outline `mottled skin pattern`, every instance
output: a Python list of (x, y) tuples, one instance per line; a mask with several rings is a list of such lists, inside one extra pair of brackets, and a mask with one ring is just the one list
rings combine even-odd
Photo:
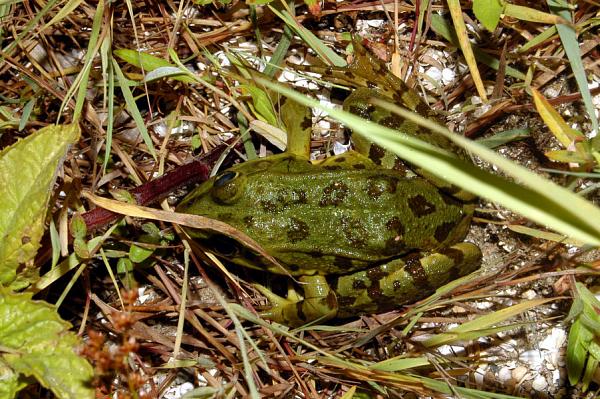
[[(230, 224), (250, 236), (286, 269), (273, 265), (231, 238), (195, 230), (191, 235), (221, 256), (235, 263), (277, 274), (292, 274), (302, 283), (303, 299), (293, 292), (284, 299), (261, 287), (273, 307), (264, 315), (287, 325), (300, 325), (306, 322), (388, 310), (406, 302), (413, 302), (453, 279), (469, 273), (478, 267), (482, 255), (476, 245), (461, 242), (468, 231), (474, 207), (471, 195), (413, 168), (366, 140), (353, 140), (357, 151), (329, 158), (319, 163), (311, 163), (307, 158), (309, 125), (304, 110), (295, 104), (288, 103), (298, 117), (286, 117), (296, 125), (289, 127), (290, 150), (286, 153), (238, 164), (201, 185), (182, 202), (177, 211), (211, 217)], [(347, 68), (319, 70), (326, 78), (358, 87), (343, 105), (348, 110), (452, 151), (462, 158), (467, 156), (447, 140), (369, 104), (369, 97), (385, 98), (432, 118), (432, 112), (419, 97), (356, 42), (356, 61)], [(373, 85), (386, 90), (373, 91)]]

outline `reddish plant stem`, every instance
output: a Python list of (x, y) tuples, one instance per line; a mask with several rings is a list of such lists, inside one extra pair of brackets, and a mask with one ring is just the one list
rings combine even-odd
[[(226, 148), (228, 144), (223, 144), (216, 147), (209, 153), (191, 162), (181, 166), (163, 175), (158, 178), (147, 182), (129, 191), (132, 195), (138, 205), (145, 206), (159, 201), (165, 198), (175, 190), (183, 186), (208, 180), (212, 164), (214, 164), (222, 153)], [(88, 231), (92, 231), (109, 223), (121, 216), (118, 214), (103, 208), (96, 208), (81, 215), (85, 221)]]

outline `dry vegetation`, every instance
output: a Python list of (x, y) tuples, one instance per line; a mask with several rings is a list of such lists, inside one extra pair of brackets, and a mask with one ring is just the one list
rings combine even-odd
[[(570, 271), (582, 261), (572, 247), (516, 233), (506, 226), (534, 226), (518, 216), (484, 201), (469, 238), (482, 246), (485, 258), (484, 271), (448, 295), (382, 315), (367, 315), (330, 328), (285, 331), (258, 321), (251, 311), (260, 309), (267, 303), (247, 282), (271, 280), (255, 272), (227, 267), (231, 274), (201, 252), (188, 253), (172, 223), (127, 217), (97, 247), (88, 252), (66, 245), (68, 219), (96, 206), (81, 194), (86, 191), (102, 197), (118, 196), (212, 151), (209, 162), (216, 162), (224, 141), (246, 131), (249, 122), (255, 118), (248, 93), (241, 92), (225, 53), (241, 52), (259, 61), (271, 56), (289, 28), (266, 5), (252, 6), (240, 1), (199, 5), (169, 1), (107, 2), (102, 6), (85, 0), (57, 4), (31, 1), (1, 3), (0, 138), (2, 149), (47, 124), (77, 122), (83, 127), (81, 139), (70, 151), (55, 187), (51, 215), (63, 240), (63, 256), (78, 250), (81, 262), (37, 295), (54, 304), (60, 297), (60, 313), (86, 336), (85, 354), (97, 368), (97, 397), (160, 397), (186, 381), (203, 389), (201, 397), (341, 397), (352, 389), (374, 397), (415, 397), (450, 393), (444, 383), (486, 391), (525, 397), (581, 397), (565, 380), (564, 347), (551, 368), (547, 358), (536, 363), (519, 356), (526, 351), (545, 353), (539, 346), (548, 334), (562, 330), (574, 277)], [(562, 147), (540, 120), (523, 80), (507, 73), (507, 65), (528, 74), (527, 83), (544, 93), (570, 124), (585, 132), (592, 130), (570, 68), (556, 33), (522, 52), (522, 46), (544, 32), (550, 26), (506, 16), (492, 33), (482, 28), (467, 1), (462, 4), (469, 35), (482, 51), (500, 61), (497, 70), (477, 64), (490, 101), (482, 106), (470, 72), (465, 66), (459, 49), (432, 29), (432, 15), (449, 17), (446, 2), (436, 1), (424, 10), (420, 26), (412, 2), (399, 0), (394, 16), (394, 1), (354, 2), (323, 2), (318, 16), (309, 13), (307, 5), (296, 3), (296, 20), (344, 58), (350, 32), (359, 32), (381, 59), (393, 60), (395, 70), (428, 99), (434, 108), (447, 114), (449, 126), (471, 138), (491, 137), (498, 132), (529, 127), (529, 136), (500, 146), (500, 153), (571, 188), (588, 186), (594, 183), (538, 169), (569, 170), (567, 164), (550, 161), (544, 153)], [(571, 17), (581, 29), (578, 41), (593, 97), (600, 81), (597, 19), (600, 8), (594, 1), (579, 1)], [(426, 339), (465, 321), (519, 303), (526, 303), (518, 316), (480, 334), (466, 334), (450, 346), (428, 345)], [(113, 52), (118, 49), (139, 50), (169, 62), (169, 50), (202, 82), (168, 77), (144, 82), (149, 70), (127, 63)], [(330, 128), (315, 124), (313, 149), (323, 155), (344, 135), (338, 123), (330, 121)], [(278, 150), (254, 132), (251, 140), (230, 153), (225, 162), (236, 162), (252, 143), (260, 156)], [(293, 33), (287, 60), (315, 62), (317, 56)], [(51, 252), (40, 251), (38, 266), (48, 271)], [(133, 102), (128, 103), (119, 85), (129, 78)], [(91, 228), (86, 239), (101, 235), (111, 224)], [(173, 205), (185, 192), (180, 188), (167, 199)], [(454, 391), (452, 397), (475, 397), (472, 391)], [(89, 75), (80, 77), (91, 53)], [(545, 306), (532, 300), (557, 297)], [(140, 134), (139, 121), (147, 128), (147, 139)], [(30, 388), (25, 395), (38, 396), (37, 388)], [(46, 249), (51, 247), (50, 235), (43, 240)], [(82, 112), (73, 112), (84, 97)], [(593, 185), (588, 199), (598, 198)], [(318, 91), (329, 97), (330, 90), (320, 87)], [(546, 4), (532, 5), (547, 13)], [(184, 294), (186, 312), (179, 309)], [(396, 362), (373, 365), (397, 357)], [(82, 81), (88, 90), (77, 91)]]

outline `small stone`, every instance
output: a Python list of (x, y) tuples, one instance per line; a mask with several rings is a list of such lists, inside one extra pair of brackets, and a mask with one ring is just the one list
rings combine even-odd
[(522, 295), (523, 298), (526, 299), (533, 299), (537, 297), (537, 293), (535, 291), (531, 290), (526, 290)]
[(518, 382), (521, 382), (528, 372), (528, 370), (527, 368), (523, 366), (519, 366), (512, 371), (512, 378)]
[(512, 373), (510, 369), (507, 367), (502, 367), (499, 371), (498, 373), (498, 377), (500, 381), (505, 382), (512, 378)]
[(548, 385), (548, 383), (544, 377), (540, 375), (541, 376), (538, 376), (534, 379), (532, 384), (532, 388), (537, 391), (542, 391), (546, 389)]

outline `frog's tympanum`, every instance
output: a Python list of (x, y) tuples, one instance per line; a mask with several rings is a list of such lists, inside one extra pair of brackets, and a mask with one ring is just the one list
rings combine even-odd
[[(228, 223), (252, 238), (281, 264), (275, 266), (233, 239), (197, 230), (189, 232), (193, 237), (221, 256), (237, 264), (277, 274), (295, 275), (305, 295), (301, 296), (292, 291), (285, 299), (262, 287), (272, 306), (265, 316), (289, 325), (300, 325), (306, 322), (389, 310), (402, 303), (413, 302), (429, 294), (442, 285), (477, 268), (482, 254), (475, 244), (462, 242), (469, 228), (474, 208), (473, 196), (423, 171), (406, 164), (380, 147), (355, 134), (352, 138), (355, 150), (317, 162), (309, 161), (308, 156), (291, 143), (288, 152), (238, 164), (204, 183), (189, 195), (177, 209), (181, 212), (202, 215)], [(369, 103), (373, 96), (396, 103), (430, 118), (436, 117), (422, 99), (361, 46), (355, 42), (355, 61), (346, 68), (321, 68), (318, 72), (331, 81), (341, 82), (356, 88), (343, 105), (349, 111), (446, 149), (465, 159), (466, 155), (447, 139)], [(308, 126), (301, 116), (295, 118), (289, 114), (283, 116), (299, 125)]]

